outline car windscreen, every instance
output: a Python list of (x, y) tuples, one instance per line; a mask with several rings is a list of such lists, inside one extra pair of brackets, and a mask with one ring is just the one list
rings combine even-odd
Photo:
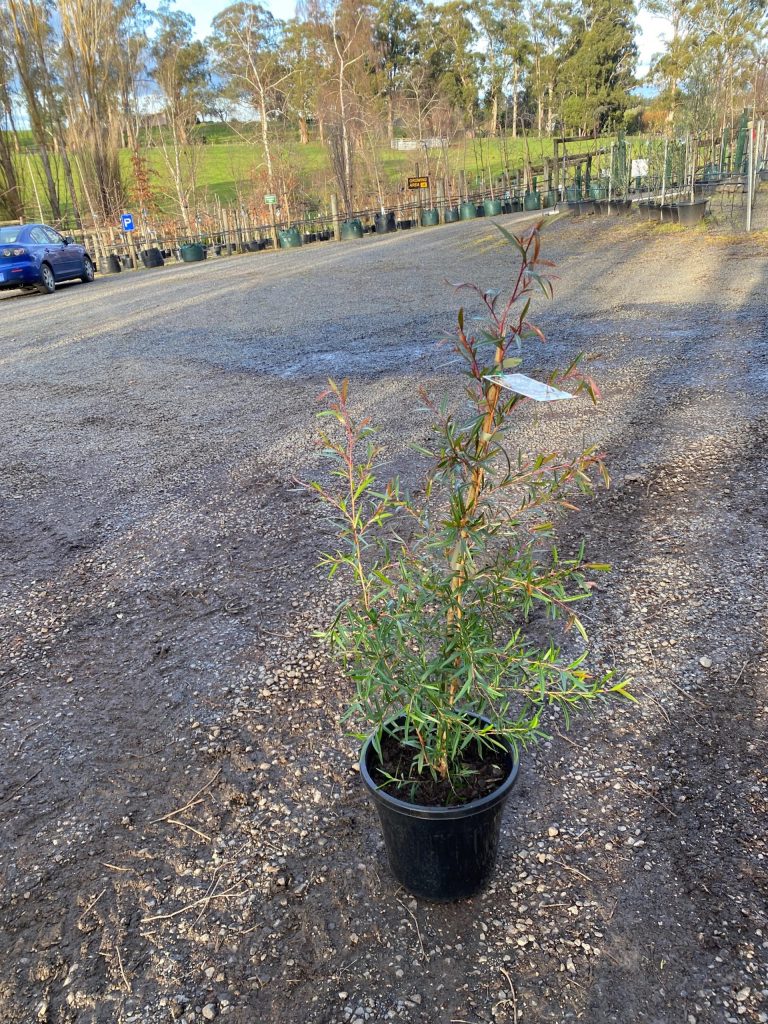
[(22, 231), (22, 227), (18, 226), (7, 226), (3, 227), (0, 227), (0, 244), (9, 244), (17, 241)]

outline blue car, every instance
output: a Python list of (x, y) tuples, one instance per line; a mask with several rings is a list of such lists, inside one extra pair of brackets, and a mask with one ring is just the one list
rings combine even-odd
[(54, 293), (57, 282), (75, 279), (88, 283), (94, 280), (95, 266), (84, 246), (77, 244), (70, 238), (65, 238), (52, 228), (42, 224), (25, 224), (18, 226), (0, 226), (0, 290), (11, 289), (36, 290), (44, 294)]

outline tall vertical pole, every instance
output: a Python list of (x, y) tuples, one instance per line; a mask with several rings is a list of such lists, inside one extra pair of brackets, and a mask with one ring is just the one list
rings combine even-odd
[(754, 191), (754, 167), (755, 163), (754, 156), (754, 122), (749, 122), (747, 127), (748, 133), (748, 162), (747, 185), (747, 202), (746, 229), (747, 233), (751, 232), (752, 218), (752, 210)]
[(330, 197), (331, 207), (331, 211), (333, 226), (334, 240), (341, 241), (341, 233), (338, 208), (338, 200), (337, 196), (334, 192)]

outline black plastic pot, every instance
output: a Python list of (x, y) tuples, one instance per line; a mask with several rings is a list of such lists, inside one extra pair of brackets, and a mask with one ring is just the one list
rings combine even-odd
[(506, 778), (493, 793), (464, 805), (449, 807), (435, 807), (408, 803), (378, 788), (373, 776), (377, 757), (370, 737), (362, 747), (360, 763), (361, 777), (373, 800), (379, 816), (390, 867), (396, 880), (415, 896), (434, 901), (447, 902), (467, 898), (481, 891), (489, 881), (496, 863), (503, 807), (517, 778), (519, 763), (511, 746), (507, 743)]
[(114, 254), (110, 254), (107, 258), (106, 265), (102, 271), (102, 273), (111, 274), (120, 273), (122, 270), (121, 262), (118, 256)]
[(579, 213), (582, 215), (588, 215), (596, 213), (595, 202), (593, 199), (583, 199), (579, 201)]
[(142, 251), (140, 255), (144, 266), (148, 268), (158, 267), (164, 265), (164, 259), (159, 249), (155, 247), (151, 247)]
[(619, 198), (621, 199), (613, 199), (609, 200), (609, 212), (613, 214), (621, 214), (629, 211), (631, 207), (631, 200)]
[(661, 216), (660, 218), (662, 223), (678, 223), (679, 218), (678, 207), (676, 204), (665, 204), (660, 205)]
[(690, 202), (682, 202), (677, 204), (677, 210), (679, 223), (684, 226), (692, 226), (698, 223), (705, 215), (708, 199), (706, 197)]
[(380, 234), (393, 232), (396, 228), (395, 212), (389, 211), (388, 212), (375, 214), (374, 221), (375, 232)]
[(397, 227), (401, 230), (409, 230), (412, 226), (413, 222), (409, 219), (405, 219), (397, 222)]

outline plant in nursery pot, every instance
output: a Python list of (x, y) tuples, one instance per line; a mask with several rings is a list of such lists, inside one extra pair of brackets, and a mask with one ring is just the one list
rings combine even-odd
[[(558, 708), (567, 726), (572, 712), (612, 694), (628, 695), (626, 679), (590, 674), (586, 667), (586, 634), (574, 608), (590, 594), (589, 574), (609, 567), (587, 561), (583, 546), (567, 558), (555, 547), (553, 533), (557, 512), (571, 509), (574, 492), (590, 493), (596, 480), (607, 478), (602, 456), (593, 448), (569, 456), (553, 451), (510, 451), (511, 427), (529, 397), (556, 400), (572, 397), (558, 386), (595, 396), (594, 384), (580, 373), (578, 360), (543, 384), (516, 372), (526, 342), (544, 337), (528, 317), (534, 290), (550, 295), (549, 262), (541, 258), (539, 226), (517, 238), (497, 225), (520, 257), (505, 296), (467, 284), (484, 305), (488, 323), (471, 333), (461, 310), (452, 348), (465, 373), (465, 400), (459, 404), (422, 394), (425, 409), (432, 419), (434, 442), (416, 451), (426, 462), (424, 487), (409, 496), (398, 478), (379, 483), (381, 451), (371, 423), (353, 412), (347, 383), (330, 382), (323, 396), (321, 443), (331, 466), (330, 482), (309, 484), (329, 510), (339, 544), (321, 559), (332, 575), (346, 572), (353, 587), (323, 635), (356, 688), (344, 718), (363, 742), (360, 768), (379, 814), (391, 869), (399, 882), (419, 897), (436, 900), (460, 899), (479, 891), (489, 879), (496, 859), (502, 808), (515, 782), (521, 749), (545, 736), (544, 713)], [(572, 629), (579, 642), (566, 653), (550, 634), (547, 618)]]

